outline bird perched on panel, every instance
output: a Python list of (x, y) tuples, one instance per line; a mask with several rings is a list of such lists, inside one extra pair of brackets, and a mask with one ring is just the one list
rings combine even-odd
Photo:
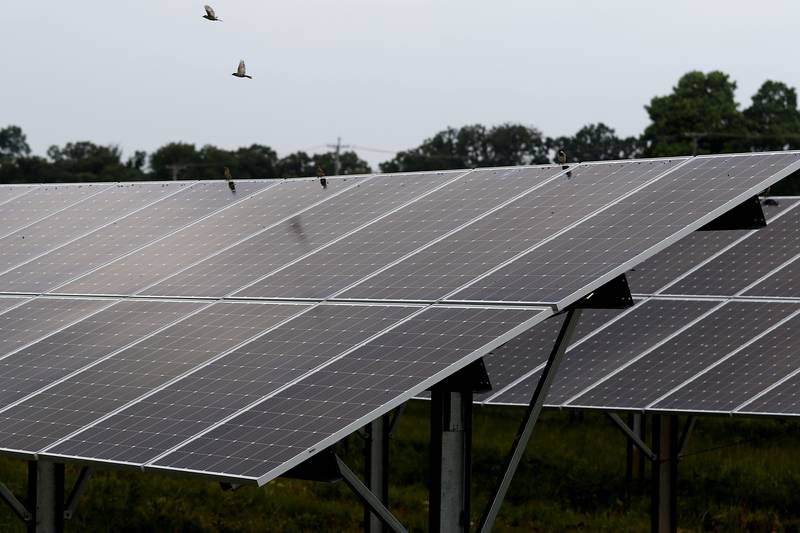
[(246, 69), (244, 60), (240, 60), (238, 67), (236, 72), (232, 73), (233, 76), (241, 78), (247, 78), (252, 79), (252, 76), (246, 74)]
[(232, 193), (236, 193), (236, 186), (229, 168), (228, 167), (224, 167), (224, 176), (227, 183)]
[(205, 4), (204, 8), (207, 14), (202, 17), (210, 21), (222, 21), (222, 19), (219, 19), (216, 15), (214, 9), (210, 6)]
[[(557, 154), (558, 163), (562, 165), (562, 170), (565, 170), (569, 168), (569, 165), (567, 165), (567, 155), (564, 149), (560, 149)], [(572, 178), (572, 173), (571, 171), (566, 174), (567, 178)]]
[(327, 184), (326, 175), (324, 171), (321, 166), (317, 165), (317, 175), (320, 181), (320, 183), (323, 188), (323, 189), (327, 189)]

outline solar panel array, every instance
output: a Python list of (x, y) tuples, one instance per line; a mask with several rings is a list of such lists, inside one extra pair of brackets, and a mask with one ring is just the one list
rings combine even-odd
[[(626, 411), (737, 414), (752, 416), (800, 416), (800, 297), (797, 273), (800, 269), (800, 198), (785, 197), (763, 205), (769, 227), (754, 231), (738, 230), (695, 233), (628, 272), (628, 279), (637, 301), (633, 308), (623, 311), (584, 311), (580, 328), (561, 365), (545, 404), (551, 407)], [(484, 359), (495, 389), (476, 399), (483, 404), (527, 405), (555, 337), (560, 320), (557, 316), (506, 344)]]
[[(325, 188), (315, 179), (240, 181), (233, 194), (223, 182), (0, 186), (0, 220), (5, 221), (0, 275), (0, 452), (21, 456), (105, 463), (264, 483), (531, 328), (614, 277), (680, 239), (800, 167), (800, 152), (714, 156), (529, 167), (328, 178)], [(699, 308), (675, 312), (675, 321), (697, 318), (704, 310)], [(525, 360), (505, 370), (509, 378), (521, 376)]]

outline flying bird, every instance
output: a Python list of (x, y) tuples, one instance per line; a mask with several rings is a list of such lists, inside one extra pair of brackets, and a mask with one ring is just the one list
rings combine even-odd
[(202, 17), (210, 21), (223, 21), (217, 17), (214, 10), (211, 6), (205, 4), (204, 8), (206, 13), (207, 14)]
[(240, 60), (238, 67), (236, 72), (232, 73), (233, 76), (241, 78), (247, 78), (252, 79), (252, 76), (246, 74), (246, 69), (244, 60)]
[(324, 171), (321, 166), (317, 165), (317, 173), (319, 180), (320, 178), (320, 183), (323, 188), (323, 189), (327, 189), (327, 184), (326, 175)]
[(234, 182), (230, 171), (228, 167), (224, 167), (224, 176), (232, 193), (236, 193), (236, 187)]

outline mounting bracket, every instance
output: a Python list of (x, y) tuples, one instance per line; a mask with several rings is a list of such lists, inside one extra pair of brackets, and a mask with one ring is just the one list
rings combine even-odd
[(611, 280), (576, 302), (570, 307), (577, 309), (626, 309), (634, 305), (625, 273), (621, 275)]
[(482, 358), (477, 360), (436, 384), (429, 389), (430, 391), (467, 392), (483, 393), (492, 390), (491, 383)]
[(767, 225), (761, 202), (757, 195), (745, 201), (698, 229), (698, 231), (742, 230), (751, 230), (763, 228)]

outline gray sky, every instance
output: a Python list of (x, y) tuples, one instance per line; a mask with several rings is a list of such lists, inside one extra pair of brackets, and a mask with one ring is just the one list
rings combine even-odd
[[(654, 96), (668, 93), (681, 75), (690, 70), (723, 70), (739, 83), (738, 99), (744, 106), (763, 81), (771, 78), (798, 87), (796, 24), (800, 17), (798, 0), (749, 2), (734, 0), (607, 1), (421, 0), (223, 0), (212, 2), (222, 23), (203, 21), (203, 1), (147, 0), (126, 3), (103, 0), (5, 2), (0, 23), (0, 83), (2, 99), (0, 125), (19, 124), (35, 152), (43, 154), (49, 145), (81, 140), (119, 144), (127, 155), (140, 148), (149, 152), (169, 140), (233, 148), (254, 143), (270, 145), (282, 154), (299, 149), (323, 151), (322, 145), (342, 136), (344, 143), (395, 150), (412, 147), (448, 125), (495, 124), (510, 121), (534, 125), (550, 136), (574, 133), (582, 124), (604, 121), (623, 135), (638, 134), (648, 122), (643, 106)], [(246, 60), (253, 81), (230, 77), (240, 57)], [(374, 164), (391, 155), (361, 151), (361, 156)]]

